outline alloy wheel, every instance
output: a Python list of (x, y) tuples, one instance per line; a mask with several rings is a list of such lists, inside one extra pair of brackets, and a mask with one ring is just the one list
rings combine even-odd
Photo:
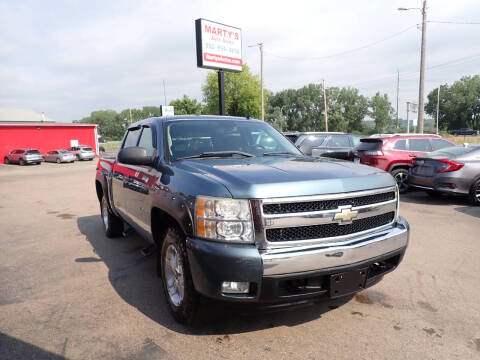
[(179, 252), (177, 248), (174, 244), (170, 244), (166, 250), (165, 254), (164, 265), (164, 271), (167, 289), (169, 298), (172, 304), (176, 306), (180, 306), (183, 301), (184, 297), (184, 272), (183, 263)]
[(109, 226), (108, 217), (108, 206), (105, 197), (103, 197), (102, 200), (102, 217), (104, 225), (106, 230), (108, 230)]

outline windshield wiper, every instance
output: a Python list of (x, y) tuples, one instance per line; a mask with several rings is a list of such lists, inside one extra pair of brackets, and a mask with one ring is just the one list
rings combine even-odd
[(233, 157), (234, 155), (238, 155), (246, 157), (255, 157), (255, 155), (248, 153), (240, 151), (219, 151), (215, 152), (205, 152), (200, 154), (189, 156), (182, 157), (175, 159), (177, 160), (190, 159), (203, 158), (224, 157)]
[(267, 156), (282, 155), (290, 155), (298, 157), (300, 157), (303, 155), (292, 153), (293, 152), (283, 151), (278, 151), (276, 152), (267, 152), (263, 153), (263, 156)]

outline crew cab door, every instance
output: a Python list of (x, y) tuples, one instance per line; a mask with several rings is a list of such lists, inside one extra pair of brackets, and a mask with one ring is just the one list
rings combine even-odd
[[(112, 177), (111, 196), (115, 208), (128, 223), (129, 221), (129, 212), (127, 206), (127, 190), (125, 185), (128, 178), (135, 173), (131, 165), (123, 164), (119, 162), (117, 156), (117, 160), (114, 164), (112, 171)], [(136, 127), (128, 129), (122, 144), (121, 149), (132, 146), (136, 146), (141, 132), (141, 127)]]
[[(151, 229), (151, 216), (152, 200), (151, 189), (159, 175), (157, 170), (152, 166), (141, 165), (136, 166), (132, 165), (128, 165), (134, 172), (124, 179), (124, 185), (127, 207), (128, 216), (132, 219), (137, 231), (141, 232), (145, 238), (150, 239)], [(142, 126), (141, 132), (137, 146), (147, 149), (147, 156), (152, 156), (156, 154), (156, 142), (155, 129), (148, 124)]]

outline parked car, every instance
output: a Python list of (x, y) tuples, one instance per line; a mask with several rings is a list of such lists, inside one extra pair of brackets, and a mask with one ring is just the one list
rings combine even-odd
[(398, 185), (401, 193), (407, 192), (408, 187), (406, 182), (409, 168), (413, 166), (413, 161), (416, 156), (422, 155), (428, 152), (454, 146), (457, 145), (437, 135), (422, 135), (424, 134), (408, 135), (400, 134), (398, 135), (391, 135), (375, 138), (367, 138), (361, 139), (359, 144), (354, 149), (351, 158), (354, 162), (363, 164), (373, 166), (391, 173)]
[(22, 166), (26, 164), (39, 164), (44, 160), (39, 150), (33, 149), (17, 149), (12, 151), (4, 157), (4, 163), (7, 164), (13, 163), (17, 163)]
[[(328, 301), (349, 296), (375, 284), (399, 265), (407, 248), (409, 233), (408, 223), (398, 215), (399, 197), (394, 179), (388, 174), (375, 168), (323, 158), (317, 159), (305, 156), (288, 140), (267, 123), (252, 119), (212, 116), (177, 116), (147, 119), (129, 126), (116, 159), (102, 157), (98, 162), (95, 182), (104, 230), (107, 237), (121, 236), (125, 222), (158, 249), (158, 270), (169, 309), (179, 322), (189, 322), (194, 319), (200, 295), (212, 299), (280, 308), (284, 305), (301, 304), (316, 300)], [(267, 140), (268, 150), (257, 142)]]
[(289, 132), (285, 132), (283, 133), (285, 137), (287, 137), (294, 145), (296, 141), (297, 140), (301, 133), (297, 131), (291, 131)]
[(475, 136), (479, 134), (479, 131), (477, 130), (473, 130), (469, 128), (461, 128), (457, 130), (451, 130), (450, 133), (451, 134), (455, 136), (464, 135), (470, 135)]
[(425, 190), (430, 194), (442, 193), (466, 195), (474, 205), (480, 205), (480, 147), (476, 146), (470, 147), (452, 147), (432, 152), (415, 158), (413, 167), (409, 170), (408, 183), (409, 186)]
[(93, 160), (95, 156), (95, 153), (91, 147), (84, 145), (78, 145), (80, 146), (71, 147), (69, 150), (73, 152), (77, 160)]
[(45, 152), (44, 158), (46, 162), (54, 162), (58, 163), (67, 162), (74, 162), (76, 158), (72, 151), (66, 150), (53, 150), (46, 153)]
[(360, 140), (364, 136), (351, 134), (334, 132), (311, 132), (307, 133), (300, 133), (295, 143), (295, 144), (305, 155), (319, 157), (319, 156), (336, 158), (348, 160), (353, 147), (358, 144)]

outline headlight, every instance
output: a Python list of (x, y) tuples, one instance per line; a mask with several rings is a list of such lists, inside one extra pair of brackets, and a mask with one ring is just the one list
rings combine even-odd
[(196, 200), (195, 219), (196, 235), (203, 238), (231, 242), (254, 243), (252, 219), (249, 201), (244, 199), (234, 199), (199, 196)]

